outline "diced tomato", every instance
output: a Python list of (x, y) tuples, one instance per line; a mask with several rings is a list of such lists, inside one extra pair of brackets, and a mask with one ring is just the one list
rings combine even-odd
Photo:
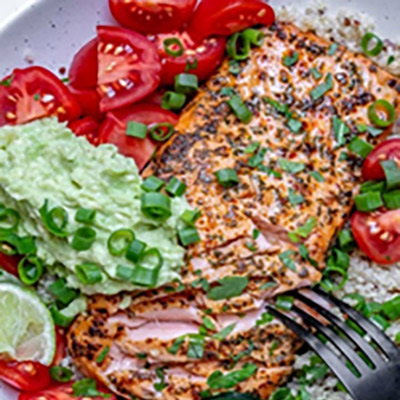
[(139, 122), (149, 126), (160, 123), (168, 123), (175, 125), (178, 120), (177, 116), (173, 113), (165, 110), (160, 107), (153, 104), (139, 104), (127, 109), (107, 113), (106, 119), (100, 129), (100, 143), (111, 143), (118, 147), (120, 153), (128, 157), (133, 157), (140, 171), (148, 163), (156, 148), (156, 144), (148, 138), (144, 139), (140, 139), (128, 136), (126, 134), (127, 125), (129, 121)]
[(70, 90), (81, 107), (83, 116), (90, 116), (96, 119), (101, 119), (102, 115), (100, 112), (99, 104), (100, 102), (100, 97), (96, 90), (97, 89), (77, 89), (71, 86)]
[[(72, 383), (67, 383), (69, 384), (55, 385), (45, 390), (39, 391), (35, 393), (23, 393), (19, 395), (19, 400), (85, 400), (89, 398), (87, 397), (79, 396), (77, 397), (73, 395)], [(90, 396), (90, 400), (104, 400), (105, 396), (96, 396), (94, 397)], [(109, 393), (106, 389), (100, 388), (99, 387), (98, 391), (105, 394)], [(107, 399), (112, 400), (116, 400), (116, 396), (110, 394), (110, 397), (107, 397)]]
[(227, 36), (244, 29), (259, 24), (270, 26), (275, 20), (275, 15), (273, 10), (268, 4), (261, 0), (202, 0), (193, 17), (189, 24), (188, 31), (191, 37), (198, 41), (213, 35), (223, 35)]
[(0, 379), (19, 390), (30, 392), (42, 390), (50, 386), (51, 382), (51, 379), (48, 367), (44, 366), (39, 363), (30, 361), (26, 362), (7, 362), (3, 360), (0, 360)]
[[(145, 37), (135, 32), (122, 28), (107, 26), (97, 26), (98, 38), (97, 42), (91, 41), (80, 50), (73, 61), (70, 72), (70, 77), (72, 85), (81, 89), (92, 89), (94, 81), (100, 97), (100, 111), (105, 112), (132, 104), (146, 97), (156, 89), (160, 81), (161, 66), (156, 46)], [(97, 54), (93, 52), (93, 47), (97, 47)], [(97, 59), (97, 67), (94, 66)]]
[(5, 79), (10, 84), (6, 86), (0, 86), (0, 126), (8, 124), (21, 124), (45, 117), (53, 116), (57, 116), (60, 121), (67, 121), (75, 119), (82, 113), (79, 105), (66, 86), (51, 72), (41, 67), (30, 67), (25, 69), (15, 69), (11, 75)]
[(193, 13), (197, 0), (110, 0), (109, 2), (111, 11), (114, 17), (122, 26), (144, 34), (152, 34), (156, 33), (169, 32), (174, 30), (178, 30), (189, 20)]
[(387, 211), (383, 209), (372, 213), (365, 213), (357, 212), (352, 216), (351, 223), (353, 234), (360, 249), (372, 260), (380, 264), (389, 265), (400, 261), (400, 210)]
[(385, 174), (380, 162), (387, 160), (395, 160), (400, 164), (400, 139), (391, 139), (382, 143), (375, 148), (368, 156), (363, 165), (362, 170), (362, 176), (364, 180), (381, 180), (385, 179)]
[(15, 276), (19, 276), (18, 271), (18, 264), (21, 258), (18, 256), (11, 255), (7, 255), (1, 252), (0, 253), (0, 268), (2, 268), (9, 273), (15, 275)]
[[(161, 79), (162, 83), (169, 85), (173, 84), (176, 75), (185, 72), (197, 75), (200, 81), (207, 79), (221, 63), (225, 53), (226, 39), (221, 37), (205, 39), (198, 44), (195, 43), (186, 32), (182, 33), (176, 33), (170, 34), (161, 34), (152, 38), (157, 44), (162, 66)], [(178, 39), (183, 46), (183, 54), (178, 57), (167, 54), (164, 45), (164, 40), (174, 38)], [(179, 50), (180, 46), (175, 45), (170, 48), (173, 50)]]
[(72, 122), (67, 126), (78, 136), (85, 136), (90, 143), (94, 145), (99, 145), (99, 139), (98, 134), (99, 136), (100, 123), (95, 120), (94, 118), (89, 116)]
[(65, 335), (65, 331), (62, 329), (64, 328), (56, 327), (56, 348), (54, 358), (52, 363), (52, 367), (53, 366), (59, 365), (64, 358), (65, 356), (66, 348)]

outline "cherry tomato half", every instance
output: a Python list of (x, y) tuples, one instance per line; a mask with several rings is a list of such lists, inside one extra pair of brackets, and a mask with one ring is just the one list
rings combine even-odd
[(51, 376), (50, 378), (49, 368), (39, 363), (30, 361), (24, 362), (7, 362), (0, 359), (0, 379), (19, 390), (30, 392), (42, 390), (50, 386), (51, 382)]
[(90, 143), (94, 145), (98, 145), (99, 143), (98, 133), (100, 128), (100, 123), (95, 120), (94, 118), (89, 116), (69, 123), (68, 127), (78, 136), (84, 136)]
[[(221, 37), (205, 39), (198, 44), (193, 41), (187, 33), (175, 33), (171, 34), (161, 34), (151, 38), (157, 45), (162, 64), (161, 79), (162, 83), (168, 85), (172, 85), (177, 74), (186, 72), (197, 75), (200, 81), (207, 79), (221, 63), (225, 53), (226, 39)], [(166, 40), (171, 38), (178, 39), (183, 48), (179, 44), (175, 51), (180, 50), (183, 54), (179, 56), (168, 55), (164, 44)], [(170, 48), (174, 50), (174, 46)]]
[(379, 145), (369, 154), (364, 163), (362, 169), (362, 176), (364, 180), (381, 180), (385, 179), (385, 174), (380, 162), (387, 160), (400, 160), (400, 139), (391, 139), (384, 142)]
[(193, 17), (187, 30), (191, 37), (198, 41), (213, 35), (223, 35), (227, 36), (244, 29), (259, 24), (270, 26), (275, 20), (275, 15), (273, 10), (268, 4), (261, 0), (202, 0)]
[(57, 116), (60, 121), (67, 121), (75, 119), (80, 115), (81, 111), (80, 106), (64, 84), (51, 72), (41, 67), (31, 67), (24, 69), (15, 69), (11, 76), (5, 79), (9, 84), (5, 86), (0, 86), (0, 126), (8, 124), (22, 124), (40, 118), (52, 116)]
[(100, 98), (99, 94), (97, 93), (96, 89), (77, 89), (71, 86), (70, 90), (81, 107), (83, 116), (91, 116), (96, 119), (101, 119), (102, 115), (99, 108)]
[(387, 211), (383, 209), (372, 213), (368, 213), (356, 212), (351, 219), (352, 232), (359, 247), (370, 259), (380, 264), (389, 265), (400, 261), (400, 210)]
[(144, 139), (140, 139), (128, 136), (126, 134), (127, 125), (129, 121), (138, 122), (148, 125), (148, 126), (159, 123), (168, 123), (175, 125), (178, 120), (177, 116), (171, 112), (165, 110), (160, 107), (153, 104), (146, 104), (142, 103), (127, 109), (107, 113), (106, 119), (102, 125), (99, 132), (100, 143), (111, 143), (118, 147), (120, 153), (126, 156), (134, 158), (137, 165), (140, 171), (147, 164), (154, 152), (157, 146), (153, 141), (148, 138)]
[(111, 11), (114, 17), (122, 26), (144, 34), (168, 32), (179, 29), (189, 20), (193, 13), (197, 0), (110, 0), (109, 2)]
[[(156, 89), (160, 81), (161, 66), (156, 46), (145, 37), (135, 32), (122, 28), (107, 26), (97, 26), (98, 41), (91, 41), (80, 50), (74, 59), (70, 71), (71, 86), (79, 85), (79, 89), (92, 89), (96, 76), (96, 87), (100, 96), (100, 111), (105, 112), (132, 104), (146, 97)], [(97, 47), (97, 54), (92, 50)], [(86, 80), (86, 87), (82, 86)]]
[[(23, 393), (19, 395), (19, 400), (83, 400), (88, 398), (83, 396), (75, 397), (73, 394), (72, 383), (67, 383), (69, 384), (55, 385), (45, 390), (39, 391), (35, 393)], [(100, 396), (92, 397), (91, 395), (90, 399), (95, 400), (104, 400), (104, 396)], [(112, 400), (116, 400), (116, 398), (113, 394), (106, 398)], [(104, 389), (99, 387), (99, 391), (103, 393), (109, 393)]]
[(19, 276), (18, 269), (18, 263), (19, 263), (21, 259), (19, 256), (13, 255), (7, 255), (1, 252), (0, 253), (0, 268), (2, 268), (7, 272), (18, 277)]

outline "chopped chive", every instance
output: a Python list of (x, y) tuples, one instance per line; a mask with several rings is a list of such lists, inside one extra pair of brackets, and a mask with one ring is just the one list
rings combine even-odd
[(197, 243), (201, 240), (200, 236), (196, 228), (192, 227), (186, 227), (180, 230), (179, 229), (178, 234), (180, 241), (184, 247)]
[(43, 273), (43, 264), (37, 256), (33, 255), (28, 255), (18, 263), (18, 272), (20, 280), (25, 284), (29, 286), (33, 285), (39, 281)]
[(310, 94), (313, 100), (316, 100), (322, 97), (332, 89), (333, 89), (333, 75), (330, 73), (328, 73), (325, 79), (324, 83), (321, 84), (312, 90)]
[(117, 265), (116, 273), (116, 277), (120, 279), (121, 280), (128, 282), (131, 282), (133, 278), (133, 267), (129, 266), (119, 265)]
[(186, 100), (186, 95), (181, 93), (177, 93), (172, 91), (168, 91), (163, 95), (162, 100), (162, 102), (161, 107), (166, 110), (178, 111), (182, 109), (182, 108), (185, 104)]
[(400, 295), (397, 295), (397, 296), (386, 302), (382, 305), (382, 311), (385, 316), (389, 318), (389, 320), (394, 321), (400, 318)]
[(54, 282), (49, 286), (49, 290), (51, 294), (57, 298), (57, 300), (61, 301), (64, 305), (68, 305), (68, 304), (79, 296), (78, 292), (66, 286), (66, 282), (64, 278), (60, 278)]
[(88, 285), (92, 285), (98, 283), (102, 281), (102, 275), (100, 267), (97, 264), (93, 263), (82, 263), (84, 264), (77, 265), (75, 269), (76, 274), (78, 278), (83, 284)]
[(184, 73), (177, 75), (175, 78), (175, 91), (178, 93), (187, 94), (185, 95), (190, 94), (198, 91), (199, 87), (198, 77), (193, 74)]
[(400, 169), (395, 161), (391, 160), (387, 160), (380, 163), (384, 171), (386, 179), (386, 186), (388, 190), (395, 189), (400, 187)]
[(215, 175), (219, 184), (224, 187), (227, 188), (233, 187), (239, 183), (239, 178), (236, 171), (234, 169), (230, 168), (225, 168), (227, 169), (222, 169), (216, 172), (215, 171)]
[(299, 58), (299, 56), (298, 52), (293, 52), (290, 56), (288, 55), (283, 58), (283, 63), (286, 67), (290, 67), (294, 65), (298, 62)]
[(149, 133), (152, 139), (156, 141), (163, 142), (167, 140), (173, 135), (174, 131), (174, 126), (170, 123), (160, 123), (153, 125), (150, 129)]
[(363, 212), (368, 212), (373, 211), (383, 206), (383, 203), (382, 198), (380, 193), (376, 192), (369, 192), (362, 194), (358, 195), (354, 198), (357, 210)]
[(285, 117), (290, 118), (292, 117), (292, 113), (291, 113), (288, 105), (280, 103), (280, 102), (274, 99), (267, 97), (265, 97), (264, 100), (267, 104), (271, 105), (275, 110), (277, 112), (280, 114), (284, 115)]
[(127, 125), (126, 131), (126, 135), (132, 137), (138, 138), (141, 139), (145, 139), (147, 134), (148, 127), (144, 124), (132, 121), (129, 121)]
[(340, 248), (345, 251), (349, 251), (354, 247), (355, 243), (351, 230), (347, 229), (343, 229), (339, 234), (338, 236), (338, 240)]
[(141, 186), (142, 189), (147, 192), (156, 192), (160, 191), (165, 184), (166, 183), (162, 180), (158, 178), (153, 175), (144, 180)]
[(84, 208), (79, 208), (76, 213), (75, 218), (76, 221), (82, 223), (86, 224), (90, 224), (94, 222), (96, 215), (96, 210)]
[(133, 231), (129, 229), (118, 229), (111, 234), (109, 238), (107, 243), (108, 249), (110, 254), (117, 257), (125, 255), (127, 250), (132, 242), (135, 238), (135, 235)]
[(36, 253), (37, 250), (35, 242), (35, 238), (31, 236), (26, 236), (24, 237), (19, 237), (16, 243), (18, 254), (23, 255), (32, 254)]
[[(159, 250), (155, 248), (151, 248), (144, 253), (138, 265), (134, 268), (133, 272), (132, 281), (135, 284), (146, 287), (155, 287), (158, 281), (159, 274), (163, 264), (164, 260)], [(151, 268), (146, 267), (147, 264), (151, 264)]]
[(0, 210), (0, 233), (5, 234), (11, 233), (16, 230), (19, 224), (20, 219), (20, 215), (19, 214), (16, 210), (9, 208), (1, 207)]
[(130, 243), (130, 244), (126, 252), (125, 257), (130, 261), (134, 263), (137, 263), (142, 257), (145, 251), (147, 245), (143, 242), (136, 239)]
[(281, 159), (278, 159), (278, 165), (286, 172), (288, 172), (293, 174), (297, 174), (305, 169), (305, 164), (298, 162), (294, 162), (283, 158), (279, 158)]
[(288, 193), (288, 197), (290, 204), (294, 205), (298, 205), (303, 203), (305, 200), (305, 198), (300, 194), (291, 188), (289, 188)]
[(190, 61), (190, 59), (187, 59), (186, 62), (185, 72), (190, 72), (188, 71), (194, 70), (198, 68), (198, 59), (196, 58), (194, 58), (193, 61)]
[(251, 112), (243, 101), (241, 97), (237, 95), (233, 95), (227, 102), (229, 106), (234, 113), (242, 122), (246, 124), (250, 122), (253, 116), (253, 113)]
[(73, 377), (74, 374), (72, 370), (68, 368), (61, 366), (52, 366), (49, 371), (51, 377), (54, 381), (59, 382), (66, 383), (71, 381)]
[(178, 197), (182, 196), (185, 192), (187, 188), (186, 184), (181, 181), (177, 178), (176, 177), (172, 177), (165, 189), (165, 191), (169, 194), (174, 197)]
[(238, 75), (240, 74), (242, 70), (240, 65), (238, 61), (234, 60), (230, 60), (229, 63), (229, 72), (234, 75)]
[(384, 331), (385, 331), (390, 327), (390, 323), (382, 316), (378, 314), (375, 314), (370, 317), (370, 320), (375, 323), (378, 327)]
[(14, 78), (14, 75), (9, 76), (11, 77), (5, 79), (1, 81), (0, 82), (0, 86), (6, 87), (10, 87), (12, 82)]
[(363, 158), (365, 158), (371, 153), (374, 148), (372, 145), (357, 137), (356, 137), (349, 143), (348, 148), (349, 150)]
[(339, 146), (340, 146), (344, 145), (346, 141), (345, 136), (349, 134), (350, 133), (350, 129), (346, 124), (346, 123), (336, 116), (335, 115), (332, 119), (332, 124), (335, 135), (336, 141), (337, 141)]
[[(367, 32), (363, 37), (361, 41), (361, 47), (365, 54), (371, 57), (379, 55), (382, 52), (383, 48), (383, 41), (376, 35), (370, 32)], [(370, 45), (372, 41), (376, 42), (374, 47), (372, 49)]]
[(364, 182), (360, 187), (360, 193), (375, 192), (383, 193), (386, 187), (386, 185), (385, 181), (366, 181), (368, 182)]
[(48, 210), (48, 200), (46, 199), (44, 204), (39, 210), (40, 215), (43, 223), (45, 227), (49, 232), (58, 237), (64, 237), (68, 236), (68, 232), (66, 231), (66, 227), (68, 223), (68, 215), (65, 209), (61, 207), (56, 207), (51, 210)]

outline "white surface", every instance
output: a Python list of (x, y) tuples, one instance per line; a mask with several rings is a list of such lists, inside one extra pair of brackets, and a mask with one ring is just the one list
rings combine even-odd
[[(61, 67), (67, 67), (72, 57), (82, 44), (95, 35), (95, 28), (97, 24), (113, 23), (107, 7), (108, 0), (0, 0), (0, 47), (1, 51), (0, 64), (0, 77), (4, 76), (17, 66), (23, 67), (28, 65), (28, 59), (36, 64), (48, 67), (57, 73)], [(364, 11), (376, 18), (379, 34), (383, 37), (400, 38), (399, 20), (400, 12), (400, 0), (324, 0), (332, 9), (346, 7)], [(0, 400), (15, 400), (17, 396), (14, 395), (0, 383)], [(306, 0), (271, 0), (272, 5), (308, 3)]]

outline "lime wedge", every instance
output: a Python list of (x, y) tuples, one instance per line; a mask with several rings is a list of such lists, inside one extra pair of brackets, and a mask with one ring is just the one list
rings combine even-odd
[(54, 357), (55, 349), (55, 330), (53, 321), (50, 312), (33, 291), (12, 283), (0, 283), (0, 354), (5, 354), (11, 358), (21, 362), (27, 360), (40, 362), (44, 365), (50, 365)]

